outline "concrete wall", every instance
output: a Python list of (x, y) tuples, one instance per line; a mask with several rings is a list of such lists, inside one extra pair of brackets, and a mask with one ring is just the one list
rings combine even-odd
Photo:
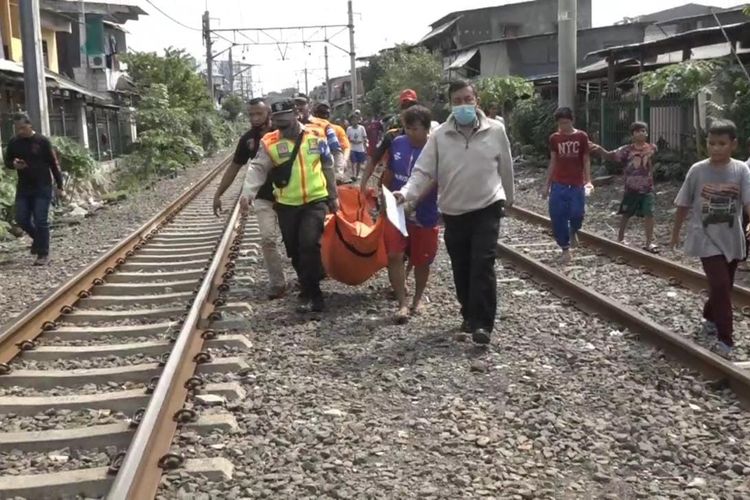
[[(558, 4), (557, 0), (537, 0), (531, 3), (514, 4), (475, 10), (464, 13), (457, 23), (457, 39), (459, 48), (479, 42), (506, 37), (532, 35), (553, 32), (557, 32), (557, 14)], [(578, 0), (578, 28), (587, 28), (591, 26), (592, 12), (592, 0)], [(509, 31), (506, 26), (519, 26)]]
[[(539, 76), (557, 73), (558, 49), (556, 34), (505, 40), (480, 46), (480, 64), (482, 77), (495, 75), (504, 76), (514, 75), (526, 77)], [(592, 51), (613, 46), (643, 41), (644, 29), (641, 25), (625, 25), (613, 26), (602, 29), (585, 30), (579, 31), (578, 40), (578, 66), (581, 67), (596, 62), (593, 60), (584, 60), (586, 54)]]

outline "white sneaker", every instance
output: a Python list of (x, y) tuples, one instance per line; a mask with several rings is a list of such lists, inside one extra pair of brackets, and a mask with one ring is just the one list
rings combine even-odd
[(728, 360), (733, 360), (733, 348), (724, 342), (719, 340), (715, 343), (714, 350), (717, 354), (724, 358)]

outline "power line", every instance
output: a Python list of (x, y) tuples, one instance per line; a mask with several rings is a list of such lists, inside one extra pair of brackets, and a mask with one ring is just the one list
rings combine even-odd
[(195, 28), (187, 25), (183, 23), (172, 17), (157, 6), (150, 0), (145, 1), (149, 4), (161, 14), (175, 23), (187, 29), (195, 31), (202, 31), (201, 29)]

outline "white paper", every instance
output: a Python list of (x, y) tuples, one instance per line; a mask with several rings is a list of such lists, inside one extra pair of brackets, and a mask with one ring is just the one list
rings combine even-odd
[(387, 187), (383, 186), (383, 193), (385, 202), (386, 214), (387, 218), (404, 236), (408, 236), (405, 214), (403, 205), (399, 205), (392, 192)]

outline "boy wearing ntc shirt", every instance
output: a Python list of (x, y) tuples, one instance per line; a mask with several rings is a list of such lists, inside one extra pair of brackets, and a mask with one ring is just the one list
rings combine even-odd
[(559, 130), (552, 134), (549, 139), (550, 159), (547, 180), (542, 192), (543, 199), (549, 197), (549, 212), (552, 223), (555, 240), (562, 250), (561, 262), (564, 266), (570, 262), (570, 247), (577, 244), (577, 232), (581, 229), (585, 212), (585, 197), (594, 189), (591, 184), (589, 146), (589, 138), (585, 132), (575, 129), (573, 125), (573, 113), (570, 108), (562, 107), (555, 111), (554, 116)]

